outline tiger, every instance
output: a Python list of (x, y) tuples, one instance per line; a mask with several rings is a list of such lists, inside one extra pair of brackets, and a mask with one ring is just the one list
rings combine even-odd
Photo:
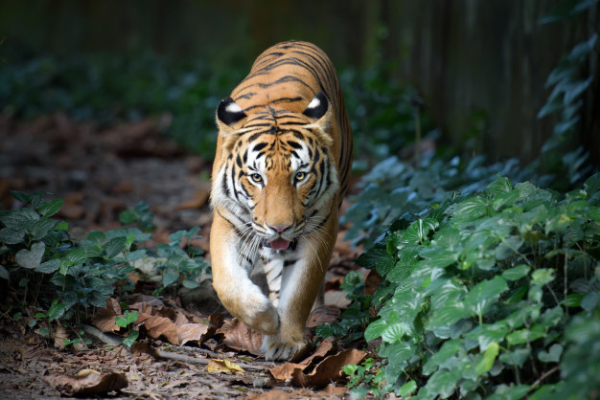
[[(314, 44), (300, 41), (288, 41), (273, 46), (263, 52), (254, 62), (249, 73), (226, 99), (221, 100), (216, 111), (216, 124), (219, 131), (212, 173), (210, 204), (214, 215), (210, 235), (210, 249), (214, 289), (225, 308), (247, 326), (264, 335), (261, 349), (266, 360), (290, 360), (300, 355), (307, 345), (304, 336), (306, 322), (312, 308), (322, 303), (324, 280), (338, 232), (340, 206), (347, 189), (352, 161), (352, 134), (341, 88), (334, 66), (325, 53)], [(251, 280), (251, 271), (261, 267), (268, 283), (268, 295)]]

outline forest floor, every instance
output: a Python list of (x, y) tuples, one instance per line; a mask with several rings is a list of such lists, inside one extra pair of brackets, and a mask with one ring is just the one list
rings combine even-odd
[[(348, 302), (339, 287), (344, 275), (356, 266), (352, 261), (359, 253), (341, 240), (342, 230), (335, 248), (326, 281), (326, 305), (311, 315), (307, 336), (314, 345), (302, 361), (295, 363), (271, 363), (261, 358), (258, 351), (261, 336), (236, 325), (220, 306), (209, 281), (201, 282), (201, 292), (172, 291), (160, 298), (153, 296), (152, 283), (132, 301), (154, 311), (148, 321), (169, 315), (184, 319), (187, 327), (211, 320), (211, 325), (203, 331), (202, 340), (190, 341), (187, 346), (174, 345), (167, 328), (153, 333), (144, 329), (137, 344), (130, 350), (120, 344), (120, 335), (100, 332), (98, 314), (83, 322), (87, 335), (94, 343), (90, 346), (64, 346), (62, 339), (46, 340), (26, 326), (25, 320), (15, 323), (7, 313), (6, 303), (0, 306), (0, 399), (54, 399), (75, 394), (78, 387), (83, 390), (79, 395), (97, 398), (124, 399), (208, 399), (235, 398), (268, 399), (345, 398), (349, 396), (340, 368), (347, 362), (357, 363), (366, 354), (356, 349), (345, 349), (328, 340), (320, 340), (314, 336), (314, 327), (320, 323), (336, 321)], [(153, 244), (167, 243), (169, 233), (200, 225), (202, 238), (193, 243), (209, 254), (208, 244), (211, 216), (208, 205), (210, 164), (196, 156), (187, 154), (159, 131), (163, 120), (147, 119), (132, 123), (122, 123), (101, 127), (93, 123), (77, 123), (61, 113), (25, 122), (0, 117), (0, 201), (4, 208), (16, 207), (8, 190), (49, 192), (48, 198), (65, 198), (65, 204), (56, 217), (68, 221), (70, 235), (81, 239), (91, 230), (103, 231), (119, 228), (119, 213), (141, 201), (150, 205), (156, 228), (152, 235)], [(19, 295), (12, 287), (3, 297), (13, 302)], [(181, 324), (175, 326), (169, 329), (183, 329)]]

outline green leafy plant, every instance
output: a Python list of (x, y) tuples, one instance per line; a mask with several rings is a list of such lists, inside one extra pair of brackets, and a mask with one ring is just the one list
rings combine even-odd
[[(542, 157), (538, 162), (541, 166), (556, 176), (555, 186), (563, 189), (569, 186), (582, 181), (593, 169), (585, 164), (589, 154), (582, 148), (572, 149), (572, 138), (576, 131), (590, 128), (585, 126), (584, 120), (585, 112), (586, 94), (591, 88), (595, 78), (591, 60), (598, 53), (598, 32), (596, 28), (586, 40), (574, 46), (570, 52), (564, 56), (550, 74), (546, 82), (546, 88), (553, 88), (550, 96), (537, 115), (540, 119), (553, 114), (558, 116), (552, 134), (542, 148)], [(587, 12), (593, 13), (593, 8), (597, 7), (597, 0), (574, 0), (560, 3), (554, 11), (540, 20), (541, 24), (564, 22), (578, 17)]]
[(132, 324), (138, 319), (139, 313), (138, 311), (132, 311), (126, 310), (123, 316), (116, 316), (115, 321), (116, 325), (121, 328), (130, 328), (127, 337), (123, 340), (123, 344), (130, 348), (136, 341), (139, 336), (139, 331), (132, 328)]
[[(68, 233), (68, 224), (49, 218), (58, 212), (63, 203), (62, 199), (46, 201), (41, 193), (26, 194), (14, 191), (12, 196), (26, 206), (19, 209), (0, 211), (0, 277), (20, 286), (23, 294), (21, 305), (11, 305), (10, 310), (17, 310), (21, 307), (31, 305), (41, 308), (29, 322), (30, 328), (40, 324), (39, 332), (44, 336), (48, 335), (52, 320), (80, 322), (80, 318), (95, 307), (104, 307), (110, 295), (131, 291), (135, 287), (128, 277), (138, 262), (144, 262), (164, 271), (163, 286), (169, 286), (177, 281), (189, 288), (198, 284), (193, 280), (209, 268), (201, 257), (202, 251), (189, 245), (188, 241), (198, 237), (199, 228), (178, 232), (170, 236), (172, 243), (156, 247), (156, 251), (140, 246), (150, 239), (150, 234), (137, 227), (127, 226), (105, 232), (91, 231), (84, 240), (75, 241)], [(141, 203), (120, 215), (121, 222), (127, 225), (136, 224), (146, 231), (152, 230), (152, 216), (147, 205)], [(179, 246), (186, 246), (186, 252)]]
[[(384, 239), (358, 259), (359, 265), (377, 271), (384, 281), (369, 301), (376, 316), (363, 333), (367, 341), (379, 344), (378, 355), (381, 359), (381, 390), (378, 386), (374, 393), (394, 392), (399, 396), (415, 384), (419, 391), (410, 398), (427, 399), (456, 397), (473, 399), (570, 398), (587, 398), (599, 387), (594, 375), (600, 367), (600, 347), (592, 339), (600, 326), (600, 262), (600, 174), (587, 179), (584, 187), (563, 195), (537, 187), (528, 182), (515, 184), (507, 178), (499, 177), (482, 191), (466, 196), (454, 196), (416, 215), (404, 218), (404, 223), (392, 225)], [(355, 302), (365, 302), (359, 295)]]

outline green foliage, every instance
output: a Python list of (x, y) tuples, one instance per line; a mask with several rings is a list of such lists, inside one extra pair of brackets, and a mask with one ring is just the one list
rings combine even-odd
[[(132, 290), (134, 286), (128, 276), (139, 263), (154, 266), (164, 275), (163, 288), (176, 283), (195, 288), (198, 284), (193, 280), (208, 268), (202, 257), (202, 251), (189, 245), (188, 241), (197, 237), (198, 228), (178, 232), (170, 236), (171, 243), (159, 246), (153, 251), (141, 246), (151, 238), (147, 231), (152, 230), (152, 217), (146, 204), (141, 203), (119, 215), (123, 224), (136, 224), (140, 227), (125, 227), (105, 232), (91, 231), (85, 240), (75, 241), (67, 232), (68, 224), (48, 218), (58, 212), (63, 203), (62, 198), (46, 202), (41, 193), (26, 194), (21, 192), (12, 192), (13, 197), (27, 206), (20, 209), (0, 211), (0, 276), (24, 288), (23, 304), (39, 301), (48, 308), (30, 321), (30, 326), (35, 326), (39, 319), (47, 321), (78, 319), (81, 313), (95, 307), (104, 307), (109, 297), (113, 294)], [(134, 313), (126, 314), (126, 319), (120, 322), (126, 326), (130, 323)]]
[(355, 295), (353, 306), (376, 313), (364, 331), (365, 340), (379, 343), (378, 355), (384, 359), (379, 371), (369, 372), (382, 379), (375, 385), (364, 379), (362, 384), (376, 394), (394, 391), (396, 395), (419, 389), (411, 398), (428, 399), (455, 397), (472, 399), (569, 398), (587, 398), (598, 389), (597, 372), (600, 367), (600, 347), (596, 340), (600, 331), (600, 174), (587, 179), (584, 187), (564, 194), (542, 189), (528, 182), (514, 184), (509, 178), (498, 177), (483, 190), (460, 196), (447, 196), (444, 201), (402, 219), (403, 223), (392, 224), (384, 238), (357, 260), (361, 266), (376, 270), (384, 280), (372, 296)]
[(63, 57), (45, 56), (24, 62), (3, 64), (0, 76), (0, 113), (27, 119), (59, 111), (65, 112), (77, 120), (92, 120), (103, 125), (119, 119), (136, 120), (146, 116), (157, 117), (165, 113), (172, 115), (172, 122), (165, 128), (182, 146), (212, 159), (217, 136), (214, 121), (215, 110), (220, 99), (226, 96), (247, 71), (224, 68), (211, 68), (200, 62), (172, 62), (166, 58), (148, 54), (137, 54), (133, 56), (95, 55)]
[[(137, 120), (146, 116), (158, 117), (167, 113), (171, 117), (163, 118), (164, 130), (186, 148), (208, 159), (213, 159), (217, 135), (214, 119), (216, 108), (220, 99), (227, 96), (249, 71), (250, 65), (239, 67), (211, 67), (201, 62), (172, 61), (166, 58), (148, 54), (130, 56), (102, 55), (93, 55), (64, 57), (46, 56), (23, 62), (10, 63), (2, 66), (0, 77), (0, 113), (26, 119), (59, 111), (63, 111), (77, 120), (91, 120), (102, 125), (122, 119)], [(350, 68), (340, 70), (340, 77), (346, 100), (346, 104), (354, 131), (357, 154), (355, 168), (366, 171), (370, 162), (399, 152), (414, 140), (416, 121), (412, 104), (416, 96), (415, 90), (401, 85), (391, 77), (392, 68), (379, 67), (363, 71)], [(424, 132), (432, 131), (430, 119), (426, 114), (421, 118)]]
[[(549, 115), (558, 114), (557, 122), (551, 135), (542, 148), (542, 157), (540, 162), (546, 170), (556, 175), (558, 182), (563, 188), (581, 181), (585, 178), (586, 172), (580, 170), (589, 155), (583, 148), (573, 150), (571, 140), (577, 128), (585, 128), (582, 123), (585, 112), (585, 95), (590, 89), (594, 80), (593, 72), (589, 67), (598, 51), (598, 35), (596, 31), (586, 40), (574, 46), (572, 50), (562, 58), (546, 80), (546, 88), (553, 88), (547, 102), (538, 113), (538, 118), (543, 118)], [(598, 0), (573, 0), (560, 3), (552, 13), (541, 19), (540, 23), (562, 22), (579, 16), (597, 5)]]
[[(367, 248), (372, 246), (387, 230), (390, 225), (394, 228), (405, 227), (411, 220), (429, 207), (440, 207), (444, 202), (452, 200), (459, 192), (463, 195), (481, 191), (500, 174), (518, 181), (535, 179), (535, 174), (529, 169), (522, 170), (518, 168), (518, 162), (513, 159), (504, 162), (486, 166), (483, 157), (475, 157), (465, 164), (457, 156), (447, 162), (438, 159), (420, 169), (416, 169), (393, 156), (376, 165), (370, 172), (363, 177), (358, 185), (362, 190), (355, 198), (352, 205), (342, 219), (342, 223), (353, 223), (346, 235), (346, 239), (356, 242), (364, 241)], [(539, 182), (543, 184), (547, 182), (547, 178), (539, 178)]]

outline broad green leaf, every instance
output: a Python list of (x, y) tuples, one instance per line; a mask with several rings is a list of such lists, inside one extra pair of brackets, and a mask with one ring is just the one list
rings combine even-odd
[(456, 354), (462, 347), (462, 340), (457, 339), (446, 341), (439, 350), (428, 359), (423, 366), (423, 375), (429, 375), (438, 369), (439, 365), (446, 361), (448, 359)]
[(200, 284), (194, 280), (188, 279), (184, 279), (182, 282), (182, 284), (185, 288), (192, 289), (200, 287)]
[(116, 316), (115, 319), (115, 324), (120, 327), (125, 328), (136, 321), (139, 315), (139, 311), (125, 311), (124, 316)]
[(342, 367), (343, 372), (347, 375), (350, 376), (354, 375), (358, 368), (359, 367), (355, 364), (347, 364)]
[(45, 237), (48, 233), (55, 225), (57, 221), (43, 218), (41, 218), (31, 225), (31, 227), (27, 230), (30, 235), (32, 240), (39, 240)]
[(56, 272), (59, 269), (60, 265), (60, 259), (53, 259), (39, 265), (36, 269), (37, 272), (48, 274)]
[(442, 306), (434, 312), (428, 323), (428, 329), (434, 329), (438, 327), (446, 327), (452, 325), (456, 322), (463, 318), (469, 317), (471, 314), (468, 309), (467, 310), (462, 302), (452, 302)]
[(163, 278), (163, 287), (166, 287), (170, 285), (176, 281), (179, 277), (179, 273), (175, 271), (171, 270), (168, 270), (164, 273)]
[(402, 396), (407, 396), (413, 393), (417, 389), (417, 385), (415, 381), (414, 380), (410, 380), (400, 387), (399, 391), (399, 395)]
[(134, 262), (138, 260), (144, 256), (146, 254), (147, 250), (145, 249), (139, 249), (128, 254), (126, 258), (128, 262)]
[(488, 193), (495, 196), (497, 195), (511, 192), (513, 188), (512, 182), (508, 178), (499, 176), (494, 182), (490, 183), (486, 189)]
[(0, 220), (5, 226), (5, 227), (16, 231), (20, 231), (29, 229), (32, 224), (39, 219), (39, 215), (33, 210), (29, 208), (21, 208), (23, 209), (13, 210), (8, 213), (4, 215), (0, 216)]
[(510, 192), (506, 193), (499, 194), (495, 196), (492, 202), (492, 206), (494, 210), (498, 211), (503, 207), (512, 206), (516, 201), (519, 197), (519, 192), (515, 190)]
[(507, 283), (505, 279), (499, 276), (495, 276), (493, 279), (484, 281), (473, 287), (465, 297), (464, 301), (465, 307), (477, 314), (481, 315), (485, 313), (487, 307), (496, 300), (499, 295), (508, 290)]
[(525, 347), (521, 348), (515, 349), (511, 351), (504, 352), (499, 356), (499, 360), (509, 365), (513, 365), (515, 366), (522, 367), (525, 362), (529, 357), (531, 352), (530, 348)]
[(583, 299), (584, 295), (580, 293), (574, 293), (567, 295), (567, 297), (563, 300), (563, 304), (568, 307), (580, 307), (582, 299)]
[(45, 244), (42, 242), (36, 242), (31, 246), (31, 250), (23, 249), (19, 251), (16, 255), (16, 260), (18, 264), (25, 268), (32, 269), (36, 268), (40, 265), (45, 249)]
[(522, 264), (513, 268), (506, 270), (502, 273), (502, 277), (510, 281), (515, 281), (527, 276), (530, 270), (530, 267), (524, 264)]
[(595, 309), (600, 299), (600, 293), (596, 291), (593, 291), (586, 294), (581, 301), (581, 307), (585, 310), (590, 312)]
[(410, 329), (406, 323), (402, 322), (398, 322), (390, 325), (386, 327), (382, 333), (381, 337), (385, 342), (392, 343), (401, 341), (403, 337)]
[(106, 239), (106, 235), (102, 232), (98, 231), (92, 231), (87, 235), (87, 240), (94, 242), (98, 244), (102, 244)]
[(541, 350), (538, 355), (538, 359), (544, 363), (555, 362), (559, 362), (563, 351), (563, 346), (557, 343), (552, 345), (548, 351)]
[(15, 230), (8, 228), (4, 228), (0, 230), (0, 243), (11, 244), (16, 244), (24, 242), (25, 236), (25, 230)]
[(127, 337), (123, 340), (123, 344), (129, 348), (133, 345), (139, 336), (139, 331), (135, 330), (131, 331), (130, 331)]
[(77, 265), (81, 264), (87, 260), (88, 258), (88, 254), (83, 250), (79, 249), (75, 249), (70, 251), (70, 252), (66, 254), (65, 259), (69, 261), (71, 265)]
[(123, 251), (126, 247), (127, 238), (123, 236), (115, 237), (109, 240), (104, 246), (107, 258), (113, 258)]
[(38, 209), (38, 212), (44, 217), (49, 217), (55, 214), (60, 210), (64, 203), (64, 199), (56, 199), (47, 203)]
[(532, 284), (539, 285), (544, 285), (554, 280), (554, 270), (552, 269), (545, 269), (541, 268), (543, 269), (538, 269), (533, 272), (532, 275)]
[(548, 309), (543, 313), (537, 322), (542, 326), (548, 328), (556, 326), (560, 323), (564, 314), (563, 308), (557, 305), (556, 307)]
[(23, 192), (15, 190), (9, 190), (9, 193), (10, 191), (12, 197), (16, 200), (23, 203), (29, 203), (31, 200), (31, 196)]
[(484, 353), (482, 358), (475, 367), (476, 376), (480, 376), (485, 373), (489, 371), (492, 367), (499, 352), (499, 346), (497, 342), (492, 342), (487, 348)]
[(546, 332), (543, 326), (536, 324), (529, 329), (525, 328), (511, 333), (507, 337), (508, 344), (512, 346), (515, 345), (522, 344), (534, 341), (538, 339), (546, 336)]
[(62, 303), (54, 303), (48, 310), (46, 314), (47, 317), (49, 321), (55, 320), (60, 318), (64, 315), (65, 311), (65, 305)]
[(119, 214), (119, 220), (122, 225), (127, 225), (136, 222), (138, 218), (138, 216), (136, 212), (132, 210), (125, 210)]
[(497, 260), (504, 260), (511, 256), (515, 255), (523, 244), (525, 240), (519, 236), (509, 236), (500, 242), (496, 249), (494, 251), (495, 256)]
[(477, 327), (467, 334), (466, 337), (469, 339), (478, 341), (480, 348), (482, 352), (486, 350), (492, 343), (501, 343), (505, 338), (508, 333), (508, 327), (506, 323), (502, 322), (499, 322), (494, 324), (484, 324)]
[(62, 221), (59, 223), (54, 228), (54, 230), (57, 231), (68, 231), (68, 227), (69, 225), (66, 221)]
[(456, 385), (457, 381), (461, 378), (461, 371), (457, 369), (450, 370), (452, 371), (442, 370), (438, 371), (431, 376), (426, 385), (428, 393), (433, 394), (437, 394), (443, 399), (448, 397), (452, 395), (456, 389)]
[(453, 215), (456, 219), (461, 220), (466, 220), (473, 221), (487, 214), (487, 208), (488, 204), (486, 199), (480, 196), (474, 196), (476, 197), (469, 198), (459, 204)]

